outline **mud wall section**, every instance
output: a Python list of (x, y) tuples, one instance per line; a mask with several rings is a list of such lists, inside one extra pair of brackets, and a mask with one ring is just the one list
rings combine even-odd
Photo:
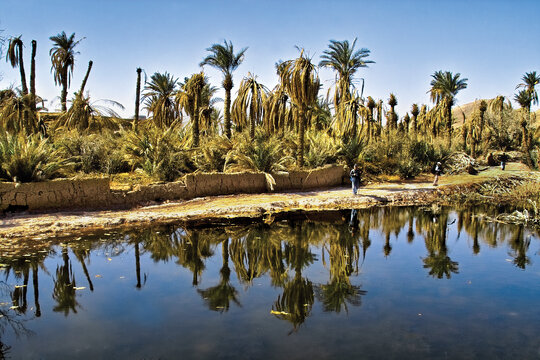
[(17, 210), (103, 209), (112, 208), (127, 208), (155, 201), (190, 199), (204, 196), (246, 193), (258, 193), (276, 191), (303, 190), (341, 185), (344, 174), (343, 168), (339, 166), (328, 166), (308, 171), (294, 171), (287, 173), (272, 174), (275, 183), (271, 187), (266, 175), (262, 173), (202, 173), (186, 175), (181, 181), (145, 186), (137, 186), (133, 191), (120, 191), (110, 190), (109, 178), (81, 179), (64, 179), (35, 183), (0, 183), (0, 211)]

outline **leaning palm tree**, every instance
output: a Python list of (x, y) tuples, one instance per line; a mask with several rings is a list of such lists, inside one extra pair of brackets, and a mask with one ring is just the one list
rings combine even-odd
[(351, 44), (346, 40), (342, 41), (330, 40), (329, 49), (324, 51), (319, 64), (320, 67), (327, 67), (333, 69), (336, 73), (334, 99), (334, 105), (337, 110), (341, 102), (350, 100), (351, 96), (351, 88), (353, 85), (353, 76), (359, 68), (366, 67), (370, 63), (374, 63), (374, 61), (365, 59), (370, 55), (370, 50), (363, 48), (356, 51), (354, 49), (357, 38)]
[[(254, 140), (255, 134), (255, 126), (261, 123), (262, 120), (263, 106), (268, 94), (267, 88), (256, 80), (256, 76), (248, 72), (248, 76), (242, 80), (238, 91), (238, 95), (233, 104), (233, 117), (236, 125), (242, 128), (249, 126), (250, 132), (250, 138)], [(248, 112), (249, 114), (249, 124), (248, 121)]]
[(177, 119), (179, 111), (174, 97), (177, 89), (177, 80), (170, 74), (166, 72), (164, 74), (156, 72), (150, 77), (150, 81), (146, 83), (143, 93), (142, 99), (148, 112), (152, 114), (152, 119), (155, 125), (160, 128), (167, 128)]
[(10, 63), (13, 68), (18, 67), (20, 72), (21, 80), (21, 84), (22, 94), (24, 95), (28, 94), (28, 89), (27, 85), (23, 59), (23, 44), (21, 36), (10, 38), (8, 45), (8, 49), (6, 55), (6, 61)]
[(243, 48), (236, 55), (234, 52), (232, 42), (224, 40), (224, 45), (218, 44), (214, 44), (209, 48), (206, 49), (212, 54), (206, 57), (200, 64), (200, 66), (209, 65), (221, 71), (224, 77), (223, 80), (222, 85), (225, 90), (224, 121), (225, 123), (225, 136), (229, 139), (231, 136), (231, 119), (230, 115), (231, 101), (231, 91), (234, 85), (233, 82), (232, 72), (237, 69), (242, 62), (247, 48)]
[(452, 115), (451, 111), (455, 101), (455, 97), (460, 90), (467, 88), (467, 78), (460, 79), (460, 73), (454, 75), (449, 71), (436, 71), (432, 76), (430, 95), (432, 101), (437, 103), (437, 105), (441, 104), (444, 108), (446, 117), (446, 123), (449, 146), (451, 145)]
[(49, 54), (51, 58), (52, 65), (51, 70), (54, 74), (55, 85), (61, 84), (62, 88), (60, 100), (61, 100), (61, 109), (63, 113), (67, 110), (67, 91), (73, 74), (73, 70), (75, 61), (75, 57), (78, 53), (74, 49), (84, 38), (77, 41), (75, 39), (75, 32), (68, 37), (64, 31), (63, 32), (49, 38), (53, 42), (53, 46), (50, 50)]
[(298, 166), (302, 168), (304, 160), (304, 135), (307, 116), (307, 112), (313, 108), (317, 103), (317, 98), (320, 87), (320, 81), (315, 66), (308, 57), (305, 57), (302, 50), (300, 55), (297, 59), (284, 62), (282, 71), (280, 71), (281, 82), (289, 95), (293, 104), (297, 109), (296, 114), (299, 136)]

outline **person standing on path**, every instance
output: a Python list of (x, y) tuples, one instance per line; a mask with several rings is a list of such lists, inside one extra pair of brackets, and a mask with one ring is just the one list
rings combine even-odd
[(434, 169), (435, 176), (433, 184), (433, 186), (437, 186), (438, 184), (438, 179), (442, 172), (442, 166), (441, 162), (437, 162)]
[(358, 169), (358, 164), (355, 164), (353, 168), (350, 172), (350, 178), (352, 185), (352, 189), (353, 195), (356, 195), (360, 184), (361, 173), (359, 167)]

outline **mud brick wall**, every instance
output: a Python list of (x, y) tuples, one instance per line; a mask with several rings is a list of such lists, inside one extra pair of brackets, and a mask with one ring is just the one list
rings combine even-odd
[[(110, 189), (108, 178), (85, 179), (63, 179), (44, 182), (19, 184), (11, 183), (0, 183), (0, 210), (4, 211), (12, 209), (19, 210), (80, 209), (127, 208), (147, 203), (151, 201), (179, 200), (207, 196), (246, 193), (261, 193), (270, 191), (265, 175), (261, 173), (245, 172), (247, 173), (199, 173), (186, 175), (183, 180), (164, 184), (157, 184), (145, 186), (138, 186), (131, 191), (115, 191)], [(275, 180), (274, 191), (280, 191), (299, 190), (328, 187), (341, 185), (344, 172), (342, 166), (328, 166), (322, 168), (306, 171), (292, 171), (288, 173), (272, 174)]]
[(10, 207), (22, 209), (26, 208), (31, 209), (53, 209), (86, 208), (84, 207), (94, 208), (101, 207), (108, 202), (110, 193), (109, 178), (95, 178), (93, 179), (83, 179), (79, 180), (63, 179), (43, 182), (15, 184), (17, 183), (0, 183), (0, 210), (4, 211)]

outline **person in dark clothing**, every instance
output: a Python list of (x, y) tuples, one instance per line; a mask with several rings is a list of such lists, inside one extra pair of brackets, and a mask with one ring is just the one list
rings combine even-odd
[(508, 161), (508, 157), (505, 152), (498, 158), (500, 158), (500, 162), (501, 170), (505, 171), (506, 162)]
[(361, 173), (361, 172), (357, 164), (355, 164), (353, 168), (350, 172), (350, 178), (352, 185), (352, 191), (355, 196), (360, 185)]
[(435, 177), (434, 179), (433, 186), (437, 186), (438, 184), (438, 179), (442, 172), (442, 164), (439, 162), (437, 162), (434, 169)]

